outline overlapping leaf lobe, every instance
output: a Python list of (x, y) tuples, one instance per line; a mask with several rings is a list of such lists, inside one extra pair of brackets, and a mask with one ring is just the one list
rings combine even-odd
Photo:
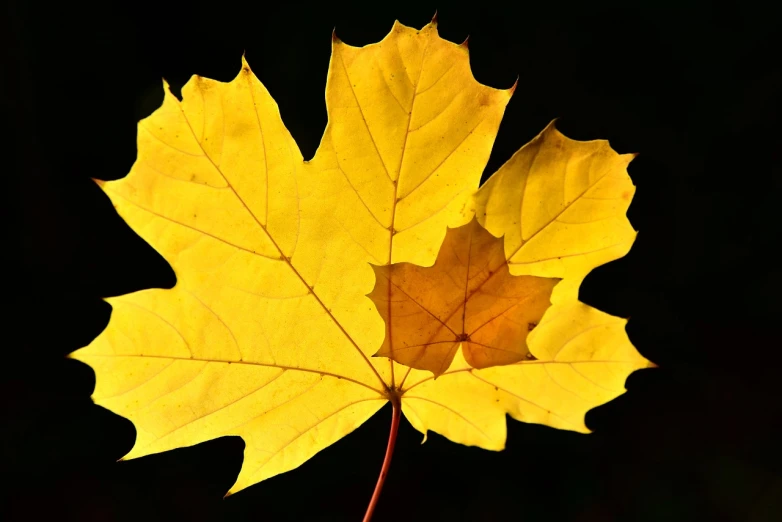
[(506, 260), (502, 239), (494, 237), (473, 218), (467, 225), (448, 230), (433, 267), (423, 267), (409, 263), (375, 266), (376, 284), (369, 296), (376, 305), (386, 324), (386, 333), (382, 348), (374, 355), (388, 357), (409, 367), (430, 371), (437, 377), (447, 370), (461, 345), (466, 362), (476, 369), (515, 363), (524, 359), (530, 353), (526, 343), (527, 335), (540, 320), (550, 304), (551, 291), (560, 279), (511, 275)]

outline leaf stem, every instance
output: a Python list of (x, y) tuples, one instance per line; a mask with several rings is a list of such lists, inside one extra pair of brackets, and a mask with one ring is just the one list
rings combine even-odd
[(363, 522), (370, 522), (374, 511), (377, 504), (386, 478), (389, 470), (393, 454), (399, 426), (401, 417), (401, 404), (399, 400), (391, 400), (393, 409), (392, 412), (392, 421), (390, 430), (388, 443), (385, 456), (375, 489), (363, 519)]

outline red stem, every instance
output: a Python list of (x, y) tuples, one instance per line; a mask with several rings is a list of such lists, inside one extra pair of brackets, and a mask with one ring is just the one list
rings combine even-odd
[(396, 401), (392, 401), (393, 410), (392, 411), (392, 421), (387, 448), (385, 456), (375, 489), (362, 522), (370, 522), (374, 511), (377, 504), (386, 478), (389, 470), (393, 454), (401, 416), (401, 405)]

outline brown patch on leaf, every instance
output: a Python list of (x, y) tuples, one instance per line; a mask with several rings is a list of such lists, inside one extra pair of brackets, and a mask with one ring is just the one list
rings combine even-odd
[(386, 323), (386, 333), (383, 345), (375, 355), (388, 357), (401, 364), (431, 372), (438, 376), (447, 370), (461, 345), (466, 361), (475, 368), (505, 365), (528, 359), (529, 351), (526, 341), (532, 325), (537, 324), (550, 304), (550, 295), (559, 279), (510, 275), (502, 239), (494, 237), (474, 219), (469, 224), (448, 230), (433, 267), (423, 267), (407, 263), (373, 267), (376, 275), (376, 286), (369, 295)]

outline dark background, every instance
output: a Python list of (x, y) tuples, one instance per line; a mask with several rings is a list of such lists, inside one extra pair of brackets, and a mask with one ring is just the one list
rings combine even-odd
[(779, 399), (780, 337), (777, 298), (781, 291), (778, 259), (771, 249), (779, 238), (782, 61), (772, 49), (782, 45), (778, 16), (758, 3), (711, 4), (687, 2), (674, 9), (654, 4), (519, 2), (504, 7), (484, 0), (465, 7), (387, 2), (324, 2), (316, 8), (293, 1), (236, 5), (229, 1), (64, 3), (60, 6), (20, 0), (4, 4), (2, 15), (2, 109), (9, 133), (2, 139), (6, 229), (3, 256), (10, 265), (3, 277), (4, 323), (0, 398), (2, 426), (2, 520), (360, 520), (372, 491), (383, 456), (391, 414), (388, 406), (362, 427), (297, 469), (221, 500), (240, 468), (243, 444), (239, 438), (225, 438), (155, 456), (117, 463), (135, 441), (133, 424), (91, 403), (94, 375), (88, 367), (62, 356), (88, 343), (108, 323), (110, 308), (99, 298), (175, 282), (166, 263), (118, 218), (108, 200), (91, 180), (124, 177), (134, 160), (136, 123), (162, 102), (162, 76), (177, 90), (195, 73), (227, 82), (239, 71), (241, 52), (280, 105), (283, 118), (307, 158), (313, 156), (326, 122), (324, 90), (333, 27), (344, 42), (360, 46), (380, 40), (397, 20), (421, 28), (438, 8), (440, 35), (458, 43), (470, 34), (471, 64), (479, 82), (507, 89), (519, 75), (519, 86), (508, 107), (485, 177), (557, 116), (560, 130), (576, 139), (608, 138), (616, 151), (641, 153), (628, 169), (639, 190), (628, 214), (639, 235), (631, 254), (590, 274), (581, 291), (583, 301), (630, 320), (627, 331), (639, 351), (661, 367), (631, 374), (624, 395), (586, 415), (591, 436), (510, 421), (507, 450), (497, 453), (460, 446), (431, 433), (427, 443), (403, 420), (393, 466), (374, 520), (677, 521), (768, 521), (782, 520), (782, 406)]

